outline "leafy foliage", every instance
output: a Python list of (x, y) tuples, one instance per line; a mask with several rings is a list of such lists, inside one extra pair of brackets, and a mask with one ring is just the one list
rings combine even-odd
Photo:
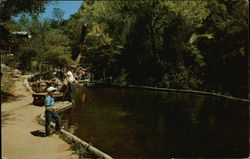
[(49, 1), (45, 0), (41, 1), (33, 0), (5, 0), (0, 2), (0, 22), (6, 21), (10, 20), (11, 16), (14, 16), (18, 14), (23, 13), (37, 14), (45, 10), (45, 6), (44, 5)]
[[(29, 19), (22, 17), (17, 24), (13, 21), (8, 21), (8, 26), (13, 29), (20, 28), (28, 30), (33, 36), (28, 45), (22, 46), (20, 58), (29, 58), (21, 54), (28, 52), (37, 58), (48, 62), (56, 67), (63, 67), (72, 63), (71, 55), (74, 60), (81, 54), (83, 67), (88, 66), (94, 74), (96, 80), (104, 80), (124, 85), (129, 84), (134, 84), (154, 86), (174, 88), (197, 89), (213, 90), (221, 92), (231, 92), (234, 96), (240, 88), (247, 88), (247, 63), (248, 41), (248, 2), (244, 0), (236, 1), (224, 1), (220, 0), (208, 1), (157, 1), (84, 1), (78, 12), (73, 15), (67, 20), (62, 20), (63, 11), (55, 10), (55, 18), (41, 21), (36, 17)], [(245, 94), (240, 96), (248, 96)]]
[(247, 86), (246, 74), (239, 75), (236, 70), (239, 69), (246, 70), (247, 66), (246, 54), (247, 50), (247, 30), (248, 18), (247, 20), (248, 5), (246, 1), (223, 1), (217, 0), (215, 1), (138, 1), (134, 2), (128, 1), (96, 1), (91, 3), (85, 2), (80, 10), (76, 19), (87, 25), (87, 34), (85, 44), (88, 50), (84, 54), (85, 63), (89, 63), (94, 73), (96, 79), (112, 79), (114, 83), (122, 79), (122, 83), (133, 84), (154, 85), (178, 88), (209, 89), (229, 91), (230, 85)]
[(26, 43), (22, 43), (19, 47), (19, 53), (17, 59), (17, 63), (19, 68), (24, 71), (44, 71), (48, 69), (48, 67), (58, 68), (62, 68), (73, 64), (74, 63), (71, 57), (71, 48), (69, 44), (69, 40), (67, 36), (63, 32), (63, 31), (58, 28), (54, 28), (52, 21), (48, 19), (40, 20), (37, 15), (30, 18), (24, 15), (20, 18), (18, 22), (8, 21), (4, 24), (9, 27), (9, 30), (16, 31), (26, 31), (32, 35), (32, 38), (27, 41)]

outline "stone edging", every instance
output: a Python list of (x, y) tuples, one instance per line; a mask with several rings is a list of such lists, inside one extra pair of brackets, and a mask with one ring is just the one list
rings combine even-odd
[(94, 83), (107, 85), (115, 87), (126, 88), (131, 88), (146, 89), (150, 90), (165, 91), (173, 92), (188, 93), (199, 94), (201, 95), (214, 96), (228, 99), (233, 100), (244, 102), (250, 103), (250, 99), (241, 98), (230, 96), (220, 94), (216, 93), (203, 91), (193, 90), (176, 89), (167, 88), (157, 87), (146, 86), (130, 85), (122, 85), (114, 84), (110, 84), (103, 82), (93, 81)]
[[(63, 129), (61, 131), (62, 135), (63, 134), (73, 141), (74, 141), (81, 144), (86, 147), (87, 147), (88, 150), (96, 155), (101, 158), (108, 159), (113, 159), (112, 157), (101, 151), (87, 143), (76, 136)], [(25, 75), (24, 83), (25, 87), (32, 93), (35, 93), (31, 88), (28, 82), (28, 78), (32, 77), (32, 75), (27, 75), (26, 77)], [(61, 111), (69, 108), (72, 107), (72, 103), (70, 101), (69, 104), (59, 107), (57, 111)], [(40, 116), (40, 120), (41, 118), (44, 122), (45, 120), (44, 115), (44, 111)], [(55, 129), (55, 123), (52, 122), (51, 124)]]
[[(101, 158), (108, 159), (113, 159), (112, 157), (101, 151), (87, 143), (76, 136), (63, 129), (60, 132), (64, 135), (69, 139), (72, 141), (77, 142), (75, 143), (79, 143), (81, 144), (85, 147), (91, 152), (95, 154), (97, 156)], [(72, 106), (71, 102), (69, 105), (66, 105), (62, 107), (60, 107), (58, 111), (63, 110), (61, 109), (66, 109)], [(40, 120), (41, 118), (44, 122), (45, 121), (44, 114), (43, 112), (40, 116)], [(51, 124), (55, 129), (55, 123), (52, 122)]]
[(129, 86), (124, 86), (128, 88), (133, 88), (148, 89), (162, 91), (180, 92), (187, 93), (192, 93), (204, 95), (208, 95), (213, 96), (220, 97), (233, 100), (244, 102), (250, 103), (250, 100), (248, 99), (238, 98), (236, 97), (223, 95), (215, 93), (202, 91), (192, 90), (188, 90), (176, 89), (162, 88), (154, 87), (144, 86), (128, 85)]
[(31, 78), (33, 76), (31, 75), (25, 75), (24, 78), (25, 76), (24, 81), (24, 85), (28, 90), (29, 91), (33, 94), (35, 94), (35, 93), (30, 86), (28, 82), (28, 78)]

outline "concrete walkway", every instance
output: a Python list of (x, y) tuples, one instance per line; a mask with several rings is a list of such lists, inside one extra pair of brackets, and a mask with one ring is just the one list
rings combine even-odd
[(16, 80), (14, 87), (12, 88), (12, 92), (17, 98), (17, 100), (10, 102), (1, 104), (1, 112), (2, 146), (2, 157), (5, 157), (7, 159), (76, 159), (79, 157), (76, 155), (72, 155), (73, 151), (70, 149), (70, 145), (60, 139), (57, 135), (53, 135), (49, 137), (42, 137), (38, 135), (44, 132), (44, 127), (40, 125), (36, 122), (35, 118), (39, 115), (44, 111), (44, 107), (35, 106), (31, 104), (33, 99), (31, 93), (26, 90), (23, 83), (24, 77), (20, 77), (20, 78)]

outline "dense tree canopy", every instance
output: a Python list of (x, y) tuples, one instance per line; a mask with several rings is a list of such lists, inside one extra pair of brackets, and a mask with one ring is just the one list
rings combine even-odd
[(247, 75), (236, 70), (241, 70), (247, 73), (247, 48), (248, 38), (247, 34), (248, 18), (248, 5), (247, 1), (218, 1), (138, 1), (134, 2), (128, 1), (101, 1), (89, 3), (87, 2), (83, 3), (81, 10), (77, 13), (78, 17), (72, 17), (70, 21), (76, 20), (87, 25), (87, 32), (85, 44), (88, 50), (84, 53), (84, 60), (91, 66), (92, 70), (95, 74), (96, 79), (102, 79), (125, 84), (137, 84), (176, 88), (182, 88), (203, 89), (233, 92), (227, 88), (247, 87)]
[(62, 67), (72, 62), (71, 56), (75, 60), (80, 53), (82, 56), (81, 60), (85, 67), (89, 67), (96, 80), (102, 80), (124, 85), (129, 84), (136, 84), (171, 88), (196, 89), (223, 92), (238, 96), (246, 97), (246, 93), (242, 94), (238, 92), (247, 92), (247, 63), (248, 41), (248, 2), (244, 0), (234, 1), (225, 1), (221, 0), (207, 1), (157, 1), (84, 1), (78, 12), (73, 15), (67, 20), (62, 20), (63, 15), (63, 11), (56, 9), (54, 11), (54, 19), (49, 19), (42, 21), (34, 16), (31, 20), (23, 17), (17, 22), (11, 21), (5, 23), (11, 28), (22, 28), (27, 30), (32, 34), (32, 38), (27, 45), (22, 46), (21, 54), (28, 52), (37, 58), (48, 62), (55, 66)]
[(15, 58), (16, 62), (13, 64), (20, 69), (24, 71), (46, 71), (48, 66), (55, 68), (62, 68), (73, 64), (73, 61), (71, 57), (71, 48), (69, 44), (70, 40), (69, 39), (58, 26), (59, 22), (54, 19), (48, 19), (40, 20), (38, 16), (34, 16), (30, 18), (30, 17), (24, 15), (16, 22), (12, 20), (5, 23), (10, 31), (25, 31), (32, 35), (31, 39), (23, 43), (19, 46), (19, 52)]
[(0, 1), (0, 22), (10, 20), (10, 17), (22, 13), (28, 13), (32, 14), (39, 13), (45, 10), (45, 4), (49, 1), (45, 0), (41, 1), (35, 0), (2, 0), (4, 1)]

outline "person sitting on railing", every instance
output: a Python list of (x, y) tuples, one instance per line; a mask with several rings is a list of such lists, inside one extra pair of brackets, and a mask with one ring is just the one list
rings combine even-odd
[(46, 136), (50, 136), (51, 135), (50, 130), (51, 117), (52, 118), (54, 118), (56, 122), (55, 130), (58, 131), (60, 131), (61, 118), (55, 110), (56, 110), (55, 103), (55, 101), (53, 95), (55, 95), (55, 93), (57, 89), (55, 87), (51, 86), (47, 89), (48, 94), (45, 98), (45, 120), (46, 118), (45, 123), (45, 128)]

